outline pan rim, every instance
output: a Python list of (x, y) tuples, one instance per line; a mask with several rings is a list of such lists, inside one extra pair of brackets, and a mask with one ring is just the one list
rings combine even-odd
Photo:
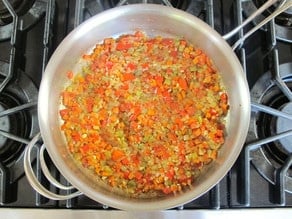
[[(250, 106), (250, 100), (248, 87), (241, 64), (228, 44), (220, 35), (207, 24), (195, 17), (181, 10), (161, 5), (151, 4), (144, 5), (138, 4), (131, 5), (121, 6), (111, 9), (109, 9), (87, 20), (71, 32), (60, 44), (51, 57), (45, 70), (43, 78), (41, 82), (39, 93), (38, 112), (40, 130), (42, 134), (44, 143), (47, 147), (48, 153), (59, 170), (70, 183), (86, 195), (95, 200), (107, 205), (117, 208), (127, 210), (159, 210), (166, 209), (178, 206), (197, 198), (208, 191), (223, 178), (235, 162), (240, 152), (247, 134), (249, 124)], [(135, 11), (145, 12), (158, 11), (173, 17), (176, 16), (176, 19), (184, 18), (185, 22), (196, 23), (205, 28), (201, 29), (207, 33), (211, 33), (212, 40), (220, 43), (226, 54), (231, 55), (232, 65), (239, 67), (240, 70), (239, 75), (242, 79), (241, 85), (243, 90), (245, 90), (245, 97), (240, 97), (245, 99), (241, 112), (243, 119), (247, 120), (244, 127), (242, 127), (241, 134), (236, 141), (238, 147), (234, 147), (232, 153), (224, 163), (224, 166), (220, 168), (217, 175), (213, 175), (208, 181), (209, 183), (200, 187), (202, 191), (193, 190), (182, 195), (177, 196), (172, 199), (168, 199), (158, 200), (158, 202), (151, 200), (140, 202), (136, 202), (136, 199), (128, 200), (121, 199), (119, 198), (115, 199), (103, 195), (96, 192), (92, 187), (84, 188), (84, 184), (75, 176), (72, 173), (61, 156), (51, 145), (54, 144), (53, 137), (49, 134), (52, 127), (48, 127), (50, 103), (50, 94), (52, 75), (54, 63), (58, 61), (59, 56), (65, 52), (67, 40), (78, 39), (83, 33), (94, 25), (97, 26), (107, 21), (105, 19), (113, 19), (124, 15), (124, 13), (136, 13)], [(97, 18), (103, 22), (100, 21), (96, 22)], [(229, 166), (225, 166), (227, 162)]]

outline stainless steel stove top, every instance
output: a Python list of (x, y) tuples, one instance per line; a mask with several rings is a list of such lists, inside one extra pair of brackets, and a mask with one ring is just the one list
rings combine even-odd
[(19, 218), (24, 219), (39, 218), (48, 219), (52, 218), (57, 219), (69, 218), (73, 219), (77, 218), (90, 219), (92, 218), (97, 219), (101, 219), (105, 218), (112, 219), (116, 218), (125, 219), (142, 219), (146, 218), (157, 219), (179, 219), (177, 218), (189, 219), (193, 218), (200, 219), (227, 219), (236, 218), (240, 219), (251, 218), (258, 218), (273, 219), (278, 217), (284, 219), (291, 218), (292, 209), (275, 209), (253, 209), (219, 210), (173, 210), (167, 211), (145, 212), (129, 212), (113, 210), (114, 211), (101, 210), (97, 212), (96, 210), (79, 210), (61, 209), (57, 210), (31, 209), (2, 209), (0, 214), (1, 218), (6, 219), (15, 219)]

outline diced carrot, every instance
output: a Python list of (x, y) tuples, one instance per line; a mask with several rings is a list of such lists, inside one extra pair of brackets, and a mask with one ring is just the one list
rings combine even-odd
[(132, 73), (124, 73), (123, 75), (123, 79), (121, 80), (126, 81), (130, 81), (135, 79), (135, 75)]
[(122, 159), (125, 155), (125, 154), (122, 150), (116, 149), (114, 150), (113, 151), (111, 157), (112, 160), (114, 161), (118, 161)]
[(154, 78), (156, 82), (156, 85), (160, 87), (163, 85), (164, 77), (160, 76), (161, 75), (156, 75)]
[(132, 46), (132, 44), (125, 42), (121, 42), (123, 41), (119, 42), (118, 42), (116, 46), (116, 49), (120, 51), (121, 50), (127, 50), (131, 48)]
[(130, 162), (127, 158), (123, 158), (121, 161), (122, 164), (125, 165), (129, 165), (130, 163)]
[(143, 69), (148, 69), (149, 67), (149, 63), (144, 63), (141, 65)]
[(68, 109), (64, 109), (60, 110), (60, 115), (62, 119), (68, 119), (69, 114), (70, 110)]
[(138, 172), (135, 172), (135, 177), (138, 181), (139, 180), (143, 177), (143, 175), (140, 171), (136, 171)]
[(180, 77), (178, 79), (178, 83), (181, 88), (185, 90), (187, 90), (188, 86), (187, 82), (184, 78)]
[(85, 54), (81, 57), (85, 60), (91, 60), (92, 56), (91, 58), (91, 55)]
[(130, 70), (134, 70), (138, 67), (133, 63), (128, 63), (127, 68), (129, 68)]
[(223, 103), (227, 103), (228, 99), (228, 97), (226, 93), (222, 93), (220, 96), (220, 98)]
[(109, 61), (106, 62), (106, 66), (108, 69), (112, 69), (112, 68), (114, 64), (113, 62)]
[(173, 45), (173, 39), (169, 38), (165, 38), (163, 39), (162, 40), (162, 44), (168, 46)]
[(72, 71), (68, 71), (67, 73), (67, 77), (68, 79), (72, 79), (74, 75)]

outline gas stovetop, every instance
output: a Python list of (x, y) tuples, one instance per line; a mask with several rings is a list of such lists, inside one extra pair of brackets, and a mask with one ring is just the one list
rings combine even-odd
[[(96, 210), (103, 212), (114, 209), (94, 201), (83, 195), (68, 200), (58, 201), (48, 199), (37, 193), (29, 183), (24, 172), (23, 164), (24, 150), (26, 146), (39, 131), (36, 104), (37, 106), (38, 90), (43, 72), (51, 54), (66, 35), (82, 22), (94, 15), (110, 8), (125, 4), (140, 3), (147, 3), (164, 4), (184, 10), (203, 20), (223, 35), (242, 23), (243, 20), (265, 2), (264, 0), (223, 0), (219, 1), (207, 0), (154, 0), (150, 1), (118, 0), (75, 0), (40, 0), (14, 1), (0, 0), (0, 182), (0, 206), (7, 215), (18, 214), (9, 209), (20, 208), (28, 214), (23, 208), (36, 209), (54, 209), (66, 215), (67, 209), (77, 209), (87, 213)], [(236, 51), (245, 71), (250, 88), (252, 104), (252, 112), (249, 131), (245, 144), (240, 156), (235, 164), (225, 177), (206, 194), (191, 202), (172, 210), (192, 210), (227, 209), (232, 210), (247, 209), (272, 209), (277, 208), (286, 209), (292, 207), (292, 129), (290, 121), (292, 117), (292, 25), (292, 11), (291, 7), (247, 39)], [(32, 164), (38, 180), (49, 190), (55, 193), (61, 192), (46, 179), (40, 168), (39, 145), (35, 145), (32, 154)], [(278, 4), (275, 4), (247, 27), (228, 41), (232, 45), (247, 30), (251, 28), (272, 12)], [(70, 184), (57, 170), (47, 154), (45, 154), (45, 159), (52, 175), (65, 186)]]

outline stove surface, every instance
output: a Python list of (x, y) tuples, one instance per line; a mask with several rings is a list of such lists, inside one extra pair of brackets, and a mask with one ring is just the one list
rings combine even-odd
[[(35, 192), (27, 180), (23, 168), (23, 153), (27, 143), (39, 132), (36, 107), (39, 87), (43, 72), (50, 56), (65, 36), (78, 25), (95, 14), (119, 5), (146, 2), (135, 0), (124, 1), (112, 0), (66, 0), (43, 0), (27, 1), (30, 6), (22, 6), (15, 2), (21, 9), (15, 9), (18, 19), (14, 23), (4, 9), (6, 0), (0, 0), (0, 134), (0, 212), (4, 212), (6, 217), (19, 216), (19, 211), (11, 212), (15, 208), (30, 208), (22, 212), (29, 216), (29, 211), (38, 208), (47, 208), (61, 211), (50, 211), (58, 218), (63, 213), (69, 216), (73, 216), (66, 209), (78, 209), (91, 215), (93, 211), (87, 210), (99, 210), (103, 214), (112, 208), (96, 202), (83, 195), (69, 200), (57, 201), (48, 199)], [(206, 214), (201, 210), (220, 209), (230, 209), (234, 210), (259, 208), (261, 209), (288, 208), (292, 207), (292, 164), (291, 151), (292, 134), (290, 122), (292, 111), (291, 107), (292, 69), (291, 14), (290, 9), (279, 18), (273, 21), (247, 39), (243, 45), (237, 49), (236, 53), (244, 68), (251, 92), (252, 106), (251, 125), (243, 151), (235, 164), (225, 177), (207, 193), (201, 197), (184, 205), (174, 209), (175, 214), (166, 213), (171, 219), (175, 215), (190, 217), (190, 213), (179, 213), (175, 210), (200, 210), (195, 215), (203, 218)], [(193, 14), (206, 22), (223, 35), (230, 31), (239, 24), (260, 5), (262, 1), (218, 0), (175, 0), (169, 1), (153, 0), (147, 2), (158, 4), (168, 4)], [(39, 181), (49, 190), (56, 193), (68, 194), (54, 187), (45, 177), (40, 168), (40, 147), (38, 143), (33, 149), (32, 155), (33, 167)], [(46, 153), (45, 159), (53, 176), (64, 185), (70, 185), (56, 168)], [(246, 211), (239, 214), (232, 211), (231, 216), (250, 215), (257, 211)], [(227, 41), (231, 45), (244, 33), (241, 32)], [(258, 20), (244, 28), (245, 31), (253, 27)], [(35, 211), (45, 217), (46, 211)], [(285, 214), (292, 211), (278, 211)], [(270, 211), (264, 215), (271, 217)], [(78, 216), (80, 211), (74, 211)], [(120, 213), (114, 212), (115, 217)], [(277, 110), (272, 112), (270, 108)]]

